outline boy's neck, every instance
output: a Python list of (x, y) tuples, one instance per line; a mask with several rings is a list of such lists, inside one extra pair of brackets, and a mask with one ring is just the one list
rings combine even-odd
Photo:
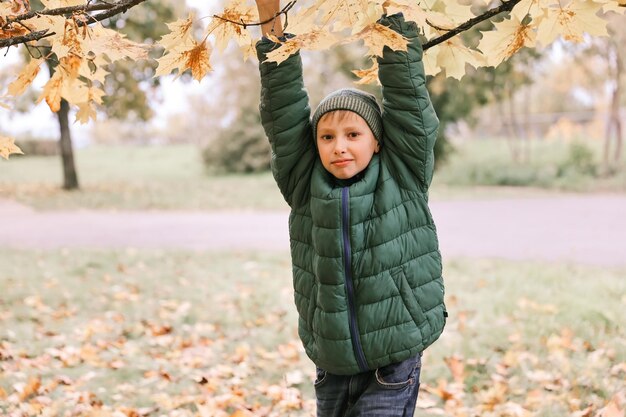
[(340, 179), (333, 176), (332, 174), (328, 173), (333, 179), (336, 185), (340, 186), (341, 187), (347, 187), (359, 181), (365, 176), (365, 172), (367, 171), (367, 168), (352, 177), (347, 179)]

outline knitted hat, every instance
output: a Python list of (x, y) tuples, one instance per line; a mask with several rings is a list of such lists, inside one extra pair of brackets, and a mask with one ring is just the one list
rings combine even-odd
[(382, 115), (381, 110), (374, 96), (370, 94), (356, 89), (347, 88), (338, 90), (330, 94), (322, 100), (313, 115), (312, 122), (314, 138), (317, 139), (317, 126), (322, 116), (329, 112), (340, 110), (347, 110), (356, 113), (364, 119), (373, 133), (376, 140), (380, 143), (382, 139)]

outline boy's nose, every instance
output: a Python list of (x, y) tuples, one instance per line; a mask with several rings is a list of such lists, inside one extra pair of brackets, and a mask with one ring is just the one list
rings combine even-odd
[(334, 148), (335, 153), (339, 154), (347, 152), (346, 151), (346, 146), (347, 144), (345, 140), (341, 138), (338, 138), (335, 143), (335, 150)]

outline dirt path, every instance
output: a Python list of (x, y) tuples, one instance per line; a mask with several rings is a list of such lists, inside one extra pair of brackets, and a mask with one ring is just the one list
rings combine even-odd
[[(464, 256), (471, 257), (499, 257), (509, 259), (529, 259), (570, 262), (611, 266), (626, 266), (626, 196), (594, 195), (540, 198), (470, 201), (445, 201), (432, 203), (432, 211), (439, 230), (441, 249), (444, 257)], [(0, 247), (29, 249), (72, 248), (173, 248), (203, 250), (289, 250), (287, 212), (175, 212), (170, 211), (122, 212), (91, 211), (47, 212), (40, 213), (8, 201), (0, 201), (0, 216), (3, 220), (0, 230)]]

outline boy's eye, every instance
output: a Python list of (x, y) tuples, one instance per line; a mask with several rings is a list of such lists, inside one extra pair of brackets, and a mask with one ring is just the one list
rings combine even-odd
[(321, 138), (323, 140), (331, 140), (332, 138), (332, 136), (330, 135), (322, 135)]
[(361, 134), (358, 132), (350, 132), (349, 135), (349, 137), (354, 138), (358, 137)]

